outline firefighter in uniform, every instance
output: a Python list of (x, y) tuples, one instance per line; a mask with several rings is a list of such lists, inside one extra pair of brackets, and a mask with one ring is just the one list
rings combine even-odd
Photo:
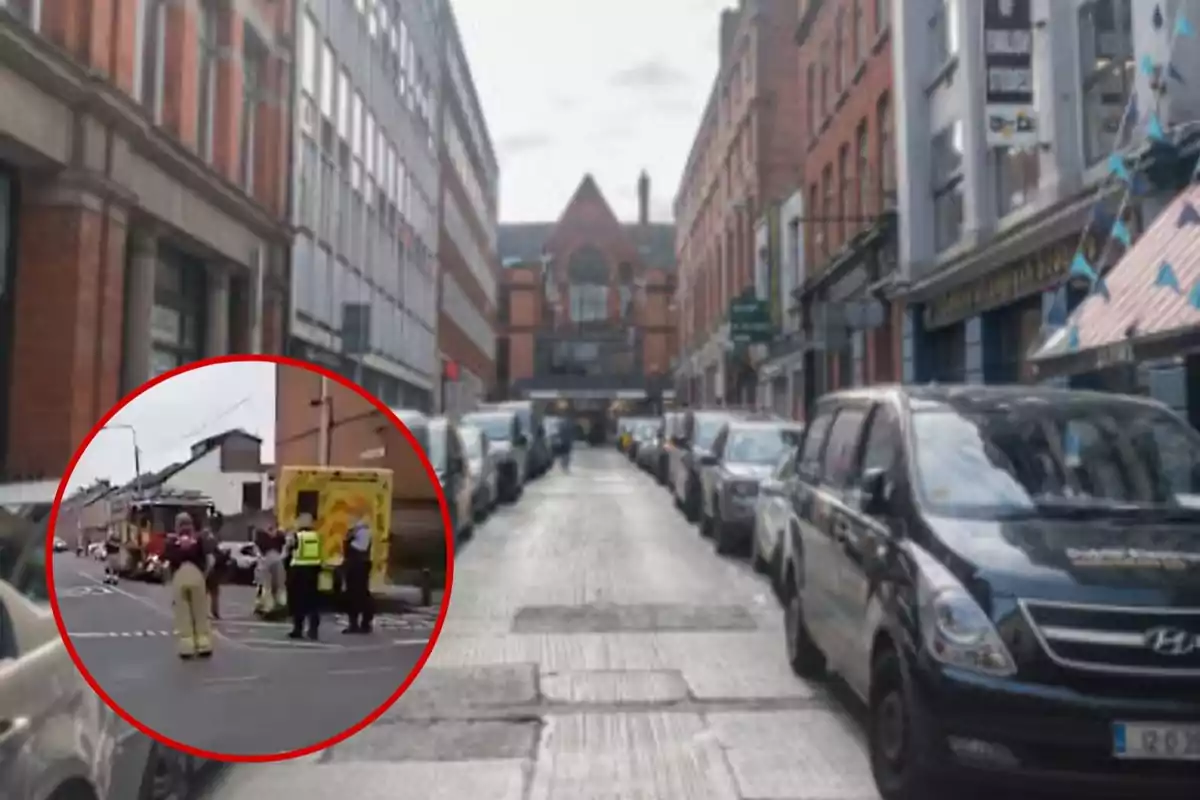
[(318, 638), (319, 618), (319, 578), (322, 566), (321, 541), (310, 514), (305, 513), (298, 516), (296, 532), (290, 547), (287, 574), (287, 601), (291, 612), (293, 627), (288, 638), (301, 639), (307, 632), (307, 638), (314, 640)]
[(206, 588), (206, 575), (208, 555), (194, 525), (191, 515), (182, 511), (175, 520), (175, 536), (167, 542), (166, 559), (171, 570), (171, 585), (179, 656), (186, 659), (196, 656), (206, 657), (211, 655), (213, 647), (209, 604)]

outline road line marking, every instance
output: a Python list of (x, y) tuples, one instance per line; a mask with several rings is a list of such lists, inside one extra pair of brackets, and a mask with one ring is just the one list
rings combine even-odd
[(405, 646), (412, 645), (426, 645), (430, 642), (430, 638), (423, 638), (421, 639), (398, 639), (392, 640), (392, 644)]
[(156, 630), (140, 630), (136, 631), (90, 631), (74, 632), (68, 631), (68, 636), (73, 639), (131, 638), (154, 637), (164, 637), (173, 635), (174, 631)]
[(202, 683), (207, 685), (230, 684), (236, 684), (261, 680), (265, 676), (257, 675), (250, 675), (246, 676), (234, 676), (205, 679)]

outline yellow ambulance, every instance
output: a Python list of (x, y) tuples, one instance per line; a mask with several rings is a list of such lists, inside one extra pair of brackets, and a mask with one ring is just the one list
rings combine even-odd
[(332, 591), (336, 572), (343, 562), (343, 545), (347, 533), (359, 519), (365, 519), (372, 529), (372, 590), (379, 590), (389, 583), (388, 567), (390, 556), (391, 517), (393, 500), (393, 471), (389, 469), (306, 466), (285, 466), (280, 469), (276, 485), (276, 518), (281, 530), (294, 531), (297, 517), (304, 512), (310, 514), (314, 520), (322, 543), (321, 591)]

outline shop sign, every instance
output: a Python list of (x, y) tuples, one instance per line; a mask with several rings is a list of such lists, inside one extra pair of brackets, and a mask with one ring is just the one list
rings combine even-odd
[(1032, 0), (984, 0), (982, 17), (984, 50), (983, 57), (986, 78), (985, 93), (986, 139), (990, 147), (1029, 147), (1039, 144), (1034, 101)]
[[(930, 329), (940, 328), (1006, 305), (1059, 284), (1066, 278), (1078, 244), (1077, 233), (1040, 251), (1010, 263), (978, 279), (950, 290), (936, 297), (925, 306), (925, 328)], [(1093, 264), (1100, 251), (1099, 242), (1090, 234), (1084, 241), (1084, 255)]]

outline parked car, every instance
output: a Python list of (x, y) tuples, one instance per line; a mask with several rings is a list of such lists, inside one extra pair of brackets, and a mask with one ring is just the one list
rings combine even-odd
[(190, 796), (222, 766), (167, 748), (137, 731), (112, 712), (84, 681), (61, 640), (49, 602), (45, 563), (47, 522), (0, 511), (0, 797), (27, 800), (64, 800), (69, 797), (102, 800), (165, 800)]
[(640, 468), (652, 475), (656, 473), (662, 450), (663, 418), (658, 418), (648, 422), (646, 434), (639, 443), (635, 461)]
[(667, 412), (664, 416), (660, 425), (658, 434), (659, 444), (658, 460), (651, 471), (659, 484), (670, 489), (672, 485), (671, 480), (671, 471), (678, 439), (682, 434), (685, 412)]
[(741, 413), (722, 409), (710, 410), (691, 410), (684, 412), (682, 422), (676, 426), (675, 437), (671, 451), (670, 482), (676, 505), (690, 522), (699, 522), (702, 510), (702, 495), (700, 483), (700, 459), (709, 453), (717, 435), (725, 423), (742, 415)]
[(794, 443), (787, 449), (770, 476), (760, 482), (751, 541), (751, 562), (754, 569), (767, 576), (775, 592), (779, 595), (783, 552), (783, 542), (792, 519), (788, 492), (796, 474), (796, 463), (799, 451)]
[(477, 411), (464, 415), (461, 421), (478, 429), (487, 436), (490, 449), (495, 455), (498, 470), (497, 479), (500, 502), (509, 503), (516, 502), (524, 491), (529, 440), (521, 423), (521, 418), (513, 409), (498, 408), (493, 410)]
[(785, 453), (795, 447), (794, 424), (779, 421), (735, 418), (725, 423), (716, 437), (710, 450), (699, 455), (701, 498), (701, 533), (713, 539), (718, 553), (727, 554), (749, 545), (753, 534), (760, 483), (770, 476)]
[(526, 441), (524, 448), (525, 457), (524, 472), (524, 481), (528, 482), (545, 474), (553, 464), (553, 457), (547, 439), (543, 413), (539, 404), (528, 400), (508, 401), (483, 407), (481, 410), (511, 411), (519, 417), (521, 431)]
[(219, 548), (225, 552), (228, 565), (228, 573), (227, 578), (230, 582), (247, 585), (254, 583), (255, 575), (260, 557), (258, 547), (254, 542), (244, 541), (223, 541), (218, 544)]
[(56, 553), (68, 551), (69, 547), (66, 541), (62, 538), (56, 536), (54, 539), (53, 548)]
[(870, 765), (884, 800), (933, 797), (946, 777), (1084, 797), (1103, 791), (1134, 797), (1194, 796), (1200, 781), (1200, 621), (1200, 433), (1166, 407), (1142, 398), (1032, 387), (879, 387), (839, 393), (820, 399), (801, 448), (792, 498), (795, 519), (785, 540), (786, 646), (792, 668), (807, 677), (833, 670), (866, 702)]
[(477, 427), (466, 423), (459, 425), (459, 431), (463, 444), (463, 449), (472, 481), (472, 512), (477, 522), (483, 519), (499, 504), (498, 463), (487, 436)]
[(441, 484), (447, 502), (456, 539), (464, 538), (471, 535), (475, 523), (473, 477), (470, 470), (463, 441), (460, 435), (457, 423), (446, 417), (432, 417), (428, 424), (429, 449), (427, 454)]

